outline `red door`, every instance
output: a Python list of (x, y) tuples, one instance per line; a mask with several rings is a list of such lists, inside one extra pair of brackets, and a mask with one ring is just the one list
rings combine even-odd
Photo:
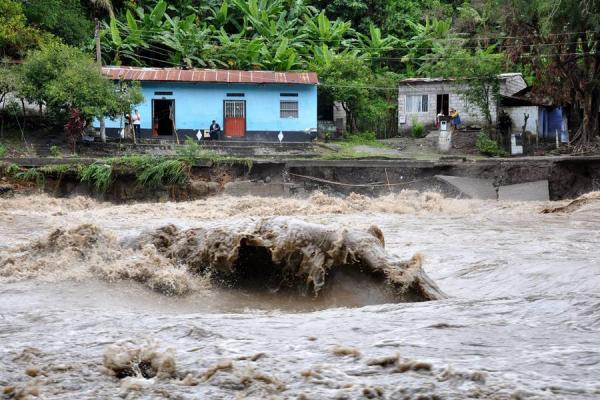
[(224, 100), (224, 132), (226, 137), (244, 137), (246, 129), (245, 108), (245, 101), (241, 100)]

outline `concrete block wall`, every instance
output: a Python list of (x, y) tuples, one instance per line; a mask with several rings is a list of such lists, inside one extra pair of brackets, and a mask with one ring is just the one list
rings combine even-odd
[(530, 115), (527, 121), (526, 131), (529, 131), (537, 135), (538, 125), (539, 111), (537, 106), (520, 106), (518, 107), (503, 107), (503, 110), (511, 117), (512, 121), (512, 126), (513, 132), (518, 133), (522, 132), (522, 128), (524, 121), (524, 114), (526, 113)]
[[(424, 124), (427, 127), (434, 127), (437, 114), (437, 94), (449, 94), (449, 108), (454, 108), (459, 112), (463, 124), (480, 124), (484, 118), (478, 108), (469, 104), (462, 94), (465, 89), (464, 85), (457, 84), (450, 82), (436, 82), (434, 83), (412, 83), (409, 85), (400, 85), (398, 98), (399, 128), (400, 131), (409, 131), (413, 125), (413, 121), (417, 121)], [(406, 112), (406, 97), (410, 95), (428, 95), (428, 112)], [(407, 119), (405, 124), (400, 123), (403, 115)]]
[[(436, 118), (437, 98), (438, 94), (449, 94), (449, 108), (455, 108), (460, 114), (462, 123), (468, 125), (480, 125), (485, 123), (485, 117), (478, 107), (468, 102), (462, 93), (466, 92), (466, 85), (448, 80), (439, 79), (441, 80), (430, 80), (402, 82), (399, 87), (398, 105), (399, 125), (399, 132), (409, 132), (415, 120), (430, 128), (434, 126)], [(500, 76), (500, 95), (511, 95), (527, 87), (526, 83), (520, 74), (504, 74)], [(428, 111), (423, 113), (406, 112), (406, 95), (428, 95)], [(492, 123), (496, 123), (497, 112), (495, 103), (492, 99), (490, 110), (492, 118)], [(406, 123), (401, 123), (404, 116)]]

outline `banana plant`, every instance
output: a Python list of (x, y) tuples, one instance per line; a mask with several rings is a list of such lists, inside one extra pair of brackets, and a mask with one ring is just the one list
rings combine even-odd
[(345, 35), (351, 33), (351, 23), (338, 20), (332, 21), (329, 20), (324, 11), (323, 11), (315, 17), (305, 16), (305, 25), (303, 30), (307, 37), (308, 41), (314, 44), (319, 45), (323, 43), (335, 47), (339, 47), (344, 39)]
[(184, 18), (165, 16), (166, 23), (164, 27), (170, 29), (164, 29), (161, 35), (156, 38), (158, 46), (167, 50), (170, 54), (168, 60), (169, 64), (180, 65), (184, 65), (189, 68), (196, 66), (206, 67), (210, 64), (210, 60), (203, 58), (203, 52), (210, 43), (212, 38), (211, 32), (205, 24), (198, 23), (195, 15), (191, 14)]
[(402, 43), (402, 47), (406, 49), (406, 53), (401, 60), (405, 65), (407, 69), (407, 73), (412, 74), (416, 73), (422, 63), (424, 58), (436, 48), (447, 44), (449, 40), (460, 40), (451, 34), (451, 20), (426, 19), (424, 24), (410, 21), (406, 21), (410, 28), (414, 31), (414, 35), (408, 40)]
[(261, 50), (262, 63), (266, 68), (277, 71), (288, 71), (300, 66), (300, 65), (297, 61), (297, 52), (292, 48), (288, 47), (289, 42), (287, 38), (283, 38), (277, 48), (273, 49), (266, 45), (263, 46)]
[(371, 24), (369, 28), (369, 36), (359, 33), (357, 33), (359, 48), (368, 55), (373, 58), (378, 57), (387, 52), (391, 51), (399, 43), (399, 39), (393, 36), (382, 37), (381, 30), (375, 26)]

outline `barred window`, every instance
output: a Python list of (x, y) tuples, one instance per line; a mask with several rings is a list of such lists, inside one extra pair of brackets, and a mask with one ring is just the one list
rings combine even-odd
[(298, 101), (280, 101), (280, 118), (298, 118), (299, 113), (298, 112)]

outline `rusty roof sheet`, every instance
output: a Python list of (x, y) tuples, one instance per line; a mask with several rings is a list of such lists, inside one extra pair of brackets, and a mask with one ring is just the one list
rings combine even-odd
[(211, 69), (191, 69), (187, 70), (174, 68), (152, 68), (132, 67), (104, 66), (102, 70), (103, 75), (115, 80), (119, 79), (137, 81), (187, 82), (226, 83), (267, 84), (304, 84), (313, 85), (318, 84), (318, 78), (316, 73), (312, 72), (288, 72), (221, 70)]

